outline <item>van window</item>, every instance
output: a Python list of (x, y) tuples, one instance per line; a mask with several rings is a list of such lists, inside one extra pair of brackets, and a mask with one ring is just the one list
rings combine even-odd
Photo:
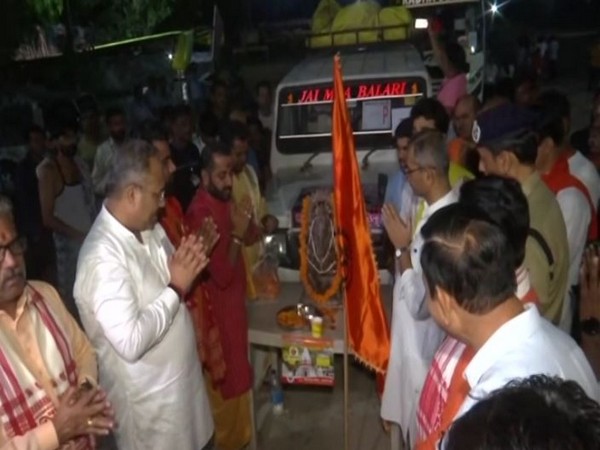
[[(345, 92), (352, 126), (356, 140), (357, 148), (362, 149), (390, 146), (392, 132), (400, 121), (409, 116), (410, 109), (418, 99), (426, 91), (425, 79), (412, 78), (403, 80), (394, 79), (353, 81), (346, 84)], [(282, 153), (311, 153), (317, 151), (330, 151), (331, 143), (333, 88), (331, 84), (323, 84), (286, 88), (281, 88), (279, 92), (276, 134), (278, 150)]]

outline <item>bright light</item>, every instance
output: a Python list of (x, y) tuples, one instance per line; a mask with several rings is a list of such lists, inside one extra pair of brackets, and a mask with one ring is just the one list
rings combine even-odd
[(168, 59), (171, 60), (173, 59), (173, 54), (171, 53), (168, 54)]
[(475, 50), (475, 46), (471, 46), (470, 48), (471, 54), (475, 54), (476, 48)]
[(427, 29), (429, 25), (427, 19), (419, 18), (418, 17), (415, 21), (415, 29)]
[(493, 15), (497, 14), (499, 10), (498, 6), (495, 2), (491, 7), (491, 11)]

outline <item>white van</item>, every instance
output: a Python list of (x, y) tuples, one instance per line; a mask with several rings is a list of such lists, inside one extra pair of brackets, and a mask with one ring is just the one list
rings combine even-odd
[[(441, 82), (442, 75), (433, 58), (427, 35), (423, 30), (410, 40), (341, 48), (342, 67), (347, 100), (355, 138), (356, 147), (376, 258), (380, 269), (384, 267), (384, 236), (381, 215), (381, 209), (388, 178), (399, 169), (392, 137), (395, 129), (401, 120), (409, 116), (411, 108), (421, 96), (435, 96)], [(287, 281), (299, 281), (299, 238), (302, 198), (316, 190), (331, 188), (333, 179), (331, 139), (333, 85), (333, 50), (312, 55), (292, 69), (280, 82), (276, 91), (273, 136), (271, 146), (271, 167), (274, 177), (267, 190), (268, 211), (279, 219), (280, 231), (274, 236), (280, 256), (281, 264), (280, 276)], [(465, 49), (470, 68), (468, 78), (469, 92), (481, 94), (483, 83), (485, 19), (484, 2), (477, 0), (403, 0), (404, 7), (410, 8), (413, 18), (442, 17)], [(380, 270), (381, 280), (391, 281), (388, 270)]]
[[(278, 241), (282, 263), (281, 277), (288, 280), (298, 280), (299, 257), (298, 246), (301, 204), (304, 196), (318, 189), (332, 188), (332, 168), (331, 137), (333, 86), (333, 55), (328, 52), (320, 56), (312, 56), (294, 68), (280, 83), (277, 89), (271, 155), (271, 166), (274, 176), (267, 192), (268, 211), (279, 219), (280, 233), (274, 237)], [(399, 168), (392, 137), (395, 128), (401, 120), (409, 116), (411, 108), (421, 96), (432, 94), (431, 82), (420, 54), (410, 44), (399, 44), (392, 48), (341, 51), (341, 56), (346, 94), (361, 172), (377, 262), (382, 264), (383, 237), (381, 209), (387, 181)]]

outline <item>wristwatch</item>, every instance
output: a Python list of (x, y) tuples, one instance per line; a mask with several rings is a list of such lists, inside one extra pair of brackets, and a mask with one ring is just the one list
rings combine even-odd
[(589, 318), (581, 321), (580, 325), (582, 333), (591, 336), (596, 336), (600, 334), (600, 320), (594, 316)]

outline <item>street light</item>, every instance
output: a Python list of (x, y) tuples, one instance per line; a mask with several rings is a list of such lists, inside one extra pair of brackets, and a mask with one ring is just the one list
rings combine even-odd
[(491, 6), (491, 11), (492, 15), (496, 15), (498, 13), (499, 9), (497, 4), (495, 3), (494, 2)]

